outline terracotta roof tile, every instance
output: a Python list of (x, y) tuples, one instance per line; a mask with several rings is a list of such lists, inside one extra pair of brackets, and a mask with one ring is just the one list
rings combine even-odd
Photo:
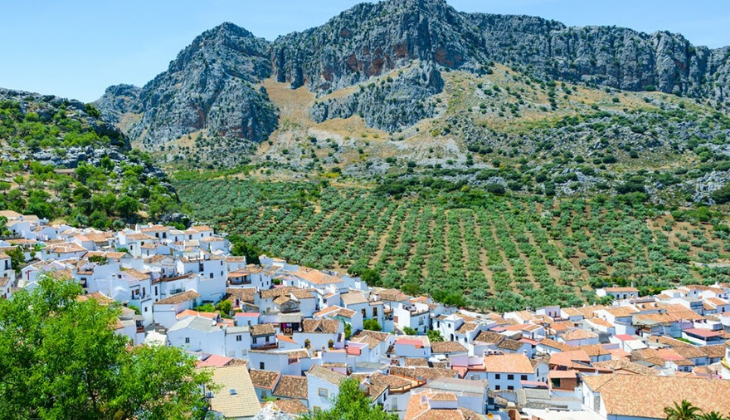
[(484, 357), (484, 365), (486, 372), (504, 372), (529, 374), (534, 373), (534, 369), (533, 369), (529, 359), (524, 354), (507, 354), (503, 355), (492, 355)]
[(432, 353), (438, 354), (467, 352), (468, 350), (461, 344), (457, 342), (449, 341), (444, 341), (442, 342), (432, 342), (431, 345), (432, 349)]
[(171, 304), (176, 304), (180, 303), (199, 298), (201, 295), (195, 291), (191, 290), (181, 293), (177, 294), (155, 302), (156, 305)]
[(338, 333), (340, 322), (336, 320), (328, 319), (321, 319), (317, 320), (313, 319), (303, 319), (302, 322), (302, 329), (304, 333), (317, 333), (334, 334)]
[(272, 395), (279, 397), (283, 397), (299, 399), (307, 399), (307, 385), (308, 381), (306, 376), (298, 376), (282, 375)]
[(684, 400), (691, 401), (693, 405), (705, 412), (715, 411), (721, 413), (730, 412), (730, 399), (717, 397), (723, 395), (730, 395), (730, 381), (717, 380), (689, 377), (626, 375), (613, 375), (586, 376), (582, 379), (592, 390), (601, 394), (609, 416), (619, 416), (653, 418), (665, 418), (664, 408), (671, 406)]

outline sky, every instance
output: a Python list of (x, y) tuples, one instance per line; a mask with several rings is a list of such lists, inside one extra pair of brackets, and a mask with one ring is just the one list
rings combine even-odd
[[(272, 40), (278, 36), (320, 25), (361, 0), (70, 0), (3, 1), (0, 52), (0, 87), (50, 94), (87, 101), (97, 100), (108, 86), (123, 83), (141, 86), (166, 69), (170, 61), (200, 33), (226, 21), (242, 26), (257, 36)], [(660, 30), (682, 33), (694, 44), (716, 48), (730, 44), (730, 1), (719, 0), (559, 0), (447, 0), (459, 11), (511, 14), (525, 14), (558, 20), (570, 26), (613, 25), (649, 32)]]

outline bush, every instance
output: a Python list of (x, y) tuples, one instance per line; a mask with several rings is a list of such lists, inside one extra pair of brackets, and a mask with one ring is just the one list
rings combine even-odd
[(486, 185), (486, 188), (487, 192), (497, 195), (504, 195), (506, 191), (503, 185), (501, 184), (495, 183), (491, 183)]
[(719, 189), (711, 193), (711, 197), (716, 203), (721, 204), (725, 203), (730, 202), (730, 184), (727, 184)]
[(382, 326), (376, 321), (378, 320), (370, 319), (369, 320), (365, 320), (363, 323), (363, 328), (364, 330), (375, 331), (382, 331)]

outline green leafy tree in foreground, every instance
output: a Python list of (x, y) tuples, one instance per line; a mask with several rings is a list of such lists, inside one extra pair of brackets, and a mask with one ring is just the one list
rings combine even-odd
[(150, 420), (204, 418), (204, 403), (200, 386), (210, 383), (210, 373), (195, 370), (195, 360), (176, 348), (160, 347), (130, 347), (127, 338), (116, 334), (113, 330), (120, 312), (118, 306), (102, 306), (94, 299), (80, 300), (81, 288), (76, 283), (55, 281), (47, 278), (41, 280), (39, 287), (31, 292), (20, 290), (9, 300), (0, 300), (0, 407), (0, 419), (45, 419), (112, 420), (145, 419)]
[(334, 401), (334, 405), (330, 410), (313, 413), (308, 413), (301, 417), (305, 420), (359, 420), (363, 419), (374, 420), (397, 420), (398, 416), (395, 414), (384, 412), (380, 406), (373, 404), (366, 394), (359, 389), (359, 382), (351, 378), (344, 381), (340, 384), (338, 395)]
[(666, 419), (669, 420), (694, 420), (699, 419), (701, 411), (691, 403), (685, 400), (684, 400), (679, 404), (675, 402), (673, 407), (665, 407), (664, 411), (667, 416)]
[(409, 327), (405, 327), (404, 326), (403, 331), (406, 335), (416, 335), (417, 333), (418, 332), (414, 329)]

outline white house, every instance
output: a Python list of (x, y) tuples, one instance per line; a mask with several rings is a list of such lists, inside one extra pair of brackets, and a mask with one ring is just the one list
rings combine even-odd
[(226, 336), (224, 327), (216, 323), (216, 321), (206, 317), (198, 316), (185, 318), (179, 321), (168, 329), (167, 336), (169, 341), (172, 346), (182, 348), (191, 351), (204, 353), (222, 356), (226, 356)]
[(602, 297), (611, 296), (614, 300), (637, 299), (639, 296), (639, 292), (637, 288), (631, 287), (612, 287), (608, 288), (604, 288), (596, 290), (596, 296)]
[(526, 356), (521, 354), (506, 354), (500, 355), (492, 355), (484, 356), (484, 368), (490, 389), (494, 391), (505, 390), (515, 390), (523, 388), (524, 382), (545, 382), (548, 368), (544, 369), (543, 375), (537, 376), (537, 370)]
[(177, 321), (176, 315), (187, 309), (192, 309), (198, 305), (200, 296), (197, 292), (191, 290), (186, 292), (180, 293), (158, 301), (153, 304), (153, 316), (155, 322), (167, 328), (172, 327)]
[(302, 331), (294, 331), (292, 339), (302, 347), (312, 348), (316, 350), (325, 349), (335, 345), (339, 343), (341, 348), (343, 344), (344, 336), (344, 328), (343, 324), (336, 320), (330, 319), (306, 319), (302, 321)]
[(409, 303), (399, 303), (393, 309), (393, 314), (396, 320), (395, 322), (396, 326), (402, 329), (407, 328), (412, 328), (419, 334), (425, 334), (430, 328), (430, 311), (428, 305), (420, 303), (413, 304)]
[(314, 411), (321, 410), (329, 410), (332, 406), (332, 402), (338, 394), (340, 383), (348, 377), (345, 375), (317, 365), (314, 365), (310, 370), (306, 372), (307, 380), (307, 392), (309, 404), (309, 408)]

